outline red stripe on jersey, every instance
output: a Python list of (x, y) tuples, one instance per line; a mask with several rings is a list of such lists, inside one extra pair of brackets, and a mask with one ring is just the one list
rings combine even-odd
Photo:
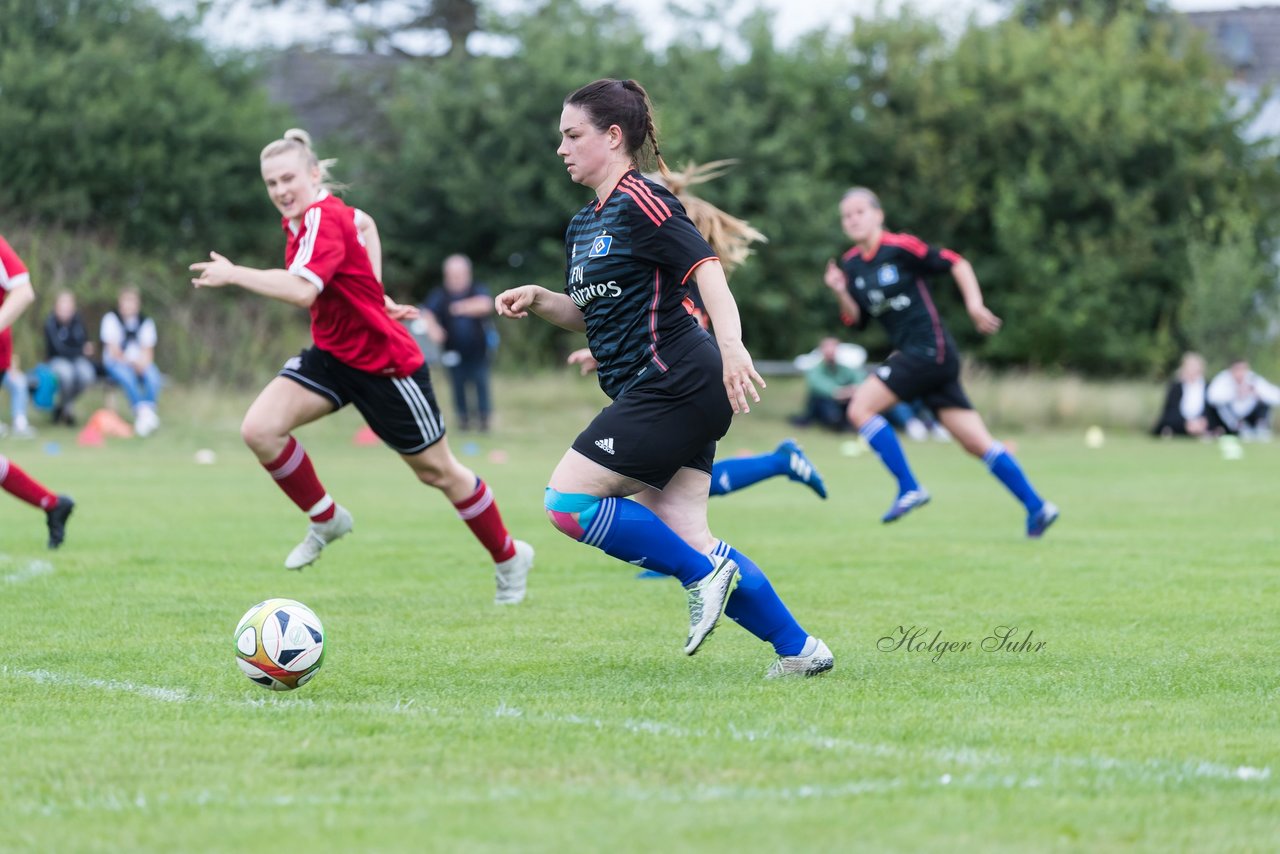
[(659, 211), (648, 202), (636, 191), (625, 183), (621, 183), (618, 188), (622, 192), (630, 197), (635, 201), (637, 205), (656, 226), (661, 226), (667, 217), (663, 217)]
[(668, 368), (659, 356), (657, 348), (658, 341), (657, 322), (657, 312), (660, 299), (660, 272), (655, 269), (654, 278), (654, 296), (650, 311), (650, 327), (651, 339), (650, 348), (653, 355), (653, 359), (661, 371), (666, 372)]
[(940, 257), (954, 265), (964, 260), (962, 256), (950, 249), (942, 249), (939, 253)]
[(930, 315), (932, 325), (938, 350), (937, 363), (942, 365), (946, 359), (945, 338), (938, 313), (923, 280), (917, 277), (916, 284), (924, 303)]
[(924, 258), (928, 251), (928, 245), (923, 241), (913, 235), (884, 232), (881, 239), (883, 244), (901, 248), (920, 258)]
[(708, 256), (708, 257), (700, 260), (692, 266), (681, 280), (683, 286), (693, 274), (701, 265), (710, 261), (719, 261), (718, 256)]
[(854, 246), (844, 253), (841, 257), (842, 261), (848, 261), (860, 253), (860, 247)]
[(632, 177), (624, 177), (623, 182), (627, 184), (636, 190), (650, 202), (664, 219), (669, 218), (672, 214), (671, 210), (661, 198), (654, 193), (650, 187), (638, 178)]

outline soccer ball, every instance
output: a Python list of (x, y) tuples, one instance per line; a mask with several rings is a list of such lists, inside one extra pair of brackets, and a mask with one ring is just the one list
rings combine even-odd
[(320, 619), (306, 606), (291, 599), (275, 598), (255, 604), (241, 619), (235, 631), (237, 664), (250, 680), (271, 690), (284, 691), (296, 689), (310, 681), (322, 665), (324, 654), (324, 632)]

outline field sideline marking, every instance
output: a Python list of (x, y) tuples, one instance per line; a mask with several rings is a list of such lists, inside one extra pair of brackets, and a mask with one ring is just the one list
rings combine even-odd
[[(810, 731), (797, 733), (742, 729), (730, 723), (718, 731), (641, 719), (608, 720), (571, 714), (531, 714), (502, 702), (489, 715), (496, 719), (512, 719), (527, 723), (592, 727), (596, 729), (622, 729), (633, 734), (695, 739), (726, 735), (738, 741), (789, 743), (830, 750), (845, 750), (886, 758), (923, 758), (977, 769), (1008, 768), (1010, 773), (944, 773), (936, 778), (936, 785), (972, 788), (1038, 788), (1047, 785), (1041, 774), (1018, 774), (1016, 761), (990, 750), (923, 747), (915, 750), (897, 745), (860, 742)], [(1058, 755), (1025, 763), (1055, 772), (1063, 768), (1133, 777), (1142, 782), (1178, 782), (1199, 778), (1245, 782), (1262, 782), (1271, 778), (1271, 767), (1238, 766), (1203, 760), (1127, 760), (1104, 756), (1075, 757)], [(126, 693), (162, 702), (245, 707), (273, 707), (280, 710), (323, 709), (327, 706), (310, 699), (275, 701), (266, 698), (237, 700), (194, 694), (185, 690), (0, 665), (0, 675), (25, 679), (39, 683)], [(415, 704), (412, 699), (386, 703), (335, 704), (332, 708), (353, 707), (370, 712), (464, 719), (475, 719), (475, 712), (443, 713), (437, 708)], [(844, 791), (845, 786), (859, 786), (872, 781), (855, 781), (838, 787), (792, 787), (797, 791)], [(905, 782), (895, 779), (874, 783), (892, 788), (905, 787)], [(815, 793), (814, 797), (835, 797), (844, 795)]]
[[(3, 575), (3, 581), (7, 584), (19, 584), (41, 576), (51, 574), (55, 569), (49, 562), (33, 558), (20, 566), (17, 571)], [(12, 559), (8, 555), (0, 554), (0, 565), (8, 564)]]

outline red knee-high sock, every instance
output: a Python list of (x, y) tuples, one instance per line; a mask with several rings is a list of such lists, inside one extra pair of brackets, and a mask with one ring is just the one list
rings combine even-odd
[(320, 482), (311, 462), (302, 445), (291, 435), (282, 453), (274, 461), (262, 464), (286, 495), (315, 522), (324, 522), (334, 517), (335, 504)]
[(459, 516), (468, 526), (474, 535), (489, 552), (495, 562), (502, 562), (515, 556), (514, 543), (503, 521), (495, 499), (487, 484), (478, 478), (475, 492), (467, 498), (454, 504)]
[(20, 499), (43, 510), (48, 510), (56, 504), (57, 496), (32, 478), (5, 457), (0, 454), (0, 488)]

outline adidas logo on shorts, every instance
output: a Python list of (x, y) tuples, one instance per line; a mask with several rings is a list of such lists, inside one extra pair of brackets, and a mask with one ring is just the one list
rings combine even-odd
[(602, 439), (596, 441), (595, 444), (597, 446), (610, 455), (615, 455), (614, 446), (614, 442), (612, 437), (608, 438)]

